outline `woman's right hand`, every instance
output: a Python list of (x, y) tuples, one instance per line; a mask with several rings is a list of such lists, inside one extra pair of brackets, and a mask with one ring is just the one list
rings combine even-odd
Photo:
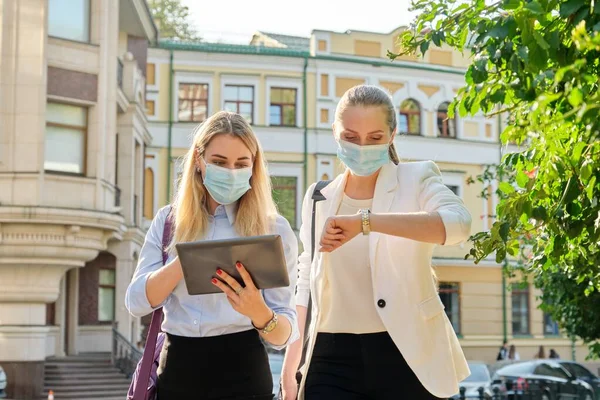
[(281, 381), (282, 389), (282, 396), (283, 394), (282, 400), (296, 400), (298, 395), (298, 386), (295, 375), (291, 377), (283, 376)]

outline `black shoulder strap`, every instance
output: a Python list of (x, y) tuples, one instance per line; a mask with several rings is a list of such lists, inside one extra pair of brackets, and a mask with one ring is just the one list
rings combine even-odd
[(315, 250), (316, 246), (315, 239), (315, 234), (316, 212), (316, 203), (325, 199), (321, 192), (331, 181), (327, 180), (328, 181), (319, 181), (315, 186), (312, 196), (312, 204), (311, 227), (311, 260), (314, 259)]
[[(316, 245), (315, 231), (316, 233), (316, 204), (320, 201), (325, 200), (325, 198), (321, 192), (331, 181), (321, 181), (317, 182), (312, 195), (312, 204), (311, 227), (311, 262), (314, 258)], [(307, 346), (309, 338), (309, 330), (311, 318), (312, 300), (310, 295), (307, 310), (307, 317), (304, 332), (304, 341), (300, 365), (304, 364), (305, 360)]]

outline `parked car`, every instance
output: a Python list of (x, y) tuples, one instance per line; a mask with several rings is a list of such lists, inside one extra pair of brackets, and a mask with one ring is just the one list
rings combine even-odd
[(0, 398), (4, 398), (6, 397), (6, 393), (5, 390), (7, 386), (7, 377), (2, 367), (0, 365)]
[[(491, 377), (488, 366), (482, 362), (469, 361), (468, 364), (472, 374), (464, 380), (458, 386), (465, 389), (465, 399), (480, 399), (479, 388), (483, 388), (484, 392), (484, 398), (487, 399), (491, 398), (491, 394), (490, 387)], [(456, 394), (450, 399), (460, 399), (460, 394)]]
[(510, 400), (515, 400), (520, 394), (532, 394), (541, 400), (594, 400), (593, 388), (586, 382), (577, 378), (555, 361), (545, 360), (537, 360), (513, 364), (499, 369), (492, 378), (492, 388), (499, 387), (500, 393)]
[(588, 383), (593, 388), (595, 395), (595, 400), (600, 400), (600, 377), (592, 373), (589, 369), (582, 365), (578, 363), (571, 361), (556, 360), (556, 362), (563, 366), (568, 371), (575, 377)]

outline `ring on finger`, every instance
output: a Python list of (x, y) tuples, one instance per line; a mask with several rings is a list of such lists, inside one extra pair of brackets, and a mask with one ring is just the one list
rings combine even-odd
[(235, 292), (237, 295), (241, 295), (240, 294), (244, 289), (244, 288), (240, 286), (239, 288), (235, 290)]

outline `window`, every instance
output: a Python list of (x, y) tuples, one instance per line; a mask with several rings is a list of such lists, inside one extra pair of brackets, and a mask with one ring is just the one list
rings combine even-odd
[(48, 34), (55, 37), (84, 42), (88, 42), (90, 29), (89, 25), (90, 17), (90, 0), (48, 0)]
[(83, 174), (84, 170), (87, 124), (87, 108), (57, 103), (47, 103), (46, 113), (45, 156), (44, 169), (48, 171), (54, 171), (77, 174)]
[(202, 122), (207, 118), (208, 110), (208, 84), (193, 84), (179, 83), (179, 93), (178, 116), (178, 120), (183, 122), (187, 121)]
[(456, 122), (455, 118), (449, 119), (448, 112), (449, 102), (445, 102), (440, 105), (437, 112), (437, 120), (438, 136), (448, 138), (456, 138)]
[(249, 86), (227, 85), (226, 84), (224, 92), (224, 106), (225, 110), (235, 112), (241, 115), (251, 124), (253, 123), (254, 99), (254, 86)]
[(563, 368), (556, 364), (548, 364), (544, 363), (537, 366), (534, 372), (537, 375), (553, 377), (566, 380), (569, 377), (567, 373)]
[(270, 125), (281, 126), (296, 126), (296, 98), (297, 90), (288, 88), (271, 88), (270, 95), (270, 117), (269, 119)]
[(512, 322), (513, 334), (522, 335), (526, 335), (530, 333), (529, 328), (529, 289), (528, 284), (517, 283), (512, 285)]
[(544, 314), (544, 334), (547, 335), (558, 335), (560, 334), (560, 330), (557, 322), (555, 322), (549, 314), (545, 313)]
[(148, 63), (146, 67), (146, 84), (149, 85), (154, 85), (156, 84), (155, 73), (155, 64), (151, 63)]
[(407, 99), (402, 102), (400, 106), (399, 131), (400, 134), (421, 135), (421, 112), (419, 103), (415, 100), (411, 99)]
[(457, 185), (446, 185), (455, 195), (460, 196), (459, 193), (459, 186)]
[(99, 281), (98, 304), (98, 321), (113, 321), (115, 317), (115, 294), (116, 272), (114, 269), (99, 269)]
[(271, 178), (272, 182), (273, 198), (278, 208), (280, 214), (287, 219), (293, 229), (297, 228), (296, 224), (297, 218), (297, 183), (298, 179), (297, 177), (283, 176), (272, 176)]
[(439, 288), (439, 295), (441, 300), (445, 307), (445, 311), (456, 333), (460, 333), (460, 316), (459, 283), (440, 283)]
[(583, 378), (594, 379), (595, 377), (593, 373), (583, 366), (575, 363), (565, 362), (564, 362), (560, 364), (563, 367), (572, 375), (578, 378)]
[(152, 220), (154, 216), (154, 173), (151, 168), (147, 167), (144, 174), (144, 205), (143, 203), (144, 211), (144, 219)]
[(146, 114), (149, 116), (154, 116), (155, 114), (155, 101), (153, 100), (146, 100), (145, 104), (146, 108)]

